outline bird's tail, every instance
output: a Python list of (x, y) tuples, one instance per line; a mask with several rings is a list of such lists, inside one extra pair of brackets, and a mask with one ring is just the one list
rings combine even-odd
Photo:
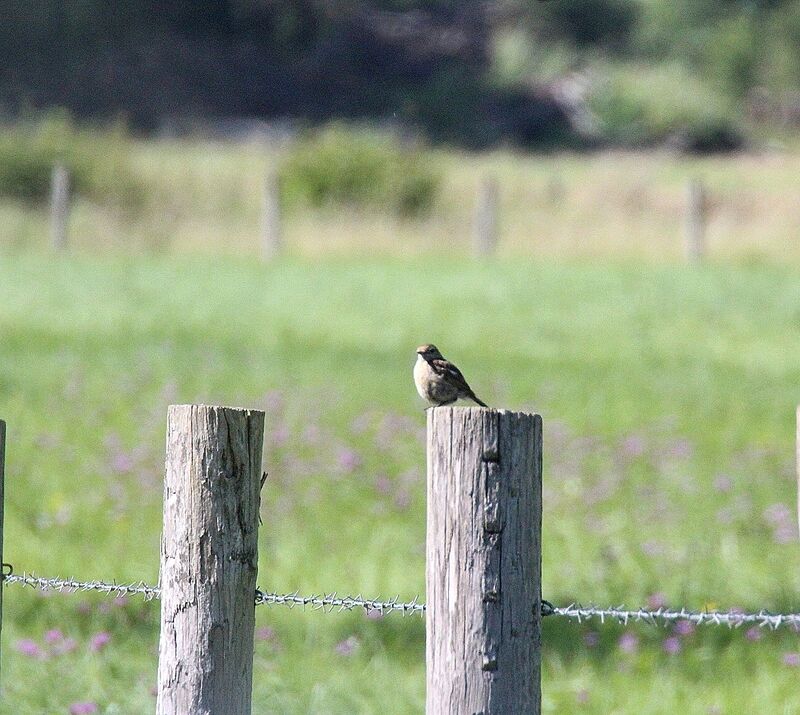
[(469, 394), (469, 398), (479, 405), (483, 407), (488, 408), (488, 405), (486, 404), (482, 401), (473, 393)]

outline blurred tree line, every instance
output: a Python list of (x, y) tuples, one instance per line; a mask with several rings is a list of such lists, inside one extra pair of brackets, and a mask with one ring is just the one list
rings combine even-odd
[(169, 117), (223, 117), (294, 118), (314, 124), (338, 118), (388, 121), (421, 129), (434, 140), (477, 146), (506, 143), (545, 146), (614, 143), (640, 145), (671, 141), (693, 150), (736, 147), (753, 127), (787, 125), (800, 121), (800, 0), (428, 0), (118, 0), (112, 4), (103, 0), (0, 2), (0, 112), (11, 117), (42, 108), (60, 106), (85, 119), (124, 117), (136, 129), (153, 132)]

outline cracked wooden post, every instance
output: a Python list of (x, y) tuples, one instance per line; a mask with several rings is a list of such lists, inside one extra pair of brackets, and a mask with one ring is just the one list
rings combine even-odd
[(427, 715), (504, 715), (510, 713), (540, 714), (541, 524), (542, 422), (539, 415), (470, 407), (440, 407), (428, 409), (427, 430), (426, 663), (427, 678), (426, 709)]
[(199, 405), (170, 405), (168, 418), (160, 581), (161, 591), (161, 626), (159, 650), (157, 715), (250, 715), (251, 709), (259, 501), (264, 415), (261, 411)]

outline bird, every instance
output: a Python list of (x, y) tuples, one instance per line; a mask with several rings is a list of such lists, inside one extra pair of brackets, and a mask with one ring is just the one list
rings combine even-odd
[(451, 404), (460, 398), (470, 399), (482, 407), (489, 407), (478, 398), (468, 384), (459, 369), (451, 362), (445, 359), (437, 347), (432, 344), (425, 344), (416, 349), (417, 358), (413, 370), (414, 381), (419, 395), (434, 406), (441, 406)]

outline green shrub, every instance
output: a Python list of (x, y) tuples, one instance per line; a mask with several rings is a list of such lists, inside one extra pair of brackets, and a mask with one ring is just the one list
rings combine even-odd
[(332, 125), (296, 144), (282, 165), (280, 176), (285, 199), (290, 203), (300, 202), (317, 207), (330, 204), (388, 209), (402, 216), (419, 215), (429, 209), (435, 199), (441, 178), (419, 150), (403, 148), (397, 139), (372, 132), (348, 129), (340, 125)]
[(598, 123), (600, 135), (610, 143), (637, 146), (645, 146), (668, 142), (691, 151), (731, 150), (744, 144), (738, 120), (728, 102), (717, 95), (680, 65), (665, 65), (656, 67), (628, 66), (612, 68), (605, 79), (596, 84), (589, 97), (589, 106)]
[(45, 118), (11, 127), (0, 128), (0, 195), (33, 202), (43, 202), (49, 194), (51, 172), (54, 164), (61, 163), (69, 170), (72, 191), (100, 202), (108, 202), (127, 207), (137, 207), (143, 202), (146, 192), (144, 184), (134, 173), (130, 156), (130, 141), (122, 129), (100, 132), (76, 128), (66, 113), (49, 113)]

